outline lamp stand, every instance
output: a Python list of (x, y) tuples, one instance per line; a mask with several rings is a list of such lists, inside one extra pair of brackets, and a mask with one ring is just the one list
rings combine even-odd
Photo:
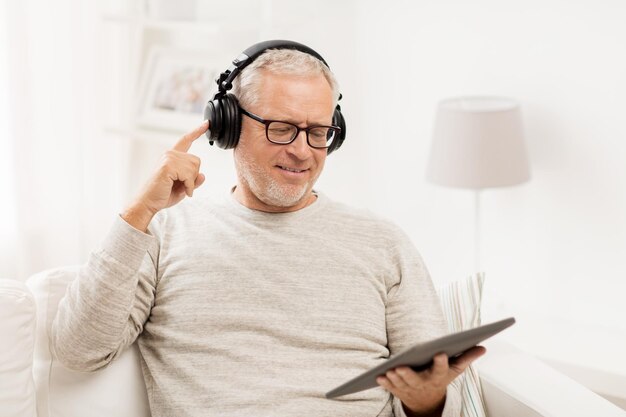
[(481, 208), (481, 189), (475, 189), (474, 192), (474, 263), (475, 273), (481, 272)]

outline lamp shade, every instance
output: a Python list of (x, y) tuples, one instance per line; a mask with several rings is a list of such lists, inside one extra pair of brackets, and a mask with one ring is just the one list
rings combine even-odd
[(478, 189), (517, 185), (530, 179), (530, 173), (527, 153), (524, 141), (519, 103), (513, 100), (499, 97), (460, 97), (444, 100), (439, 103), (435, 123), (430, 154), (426, 176), (427, 180), (438, 185), (461, 188)]

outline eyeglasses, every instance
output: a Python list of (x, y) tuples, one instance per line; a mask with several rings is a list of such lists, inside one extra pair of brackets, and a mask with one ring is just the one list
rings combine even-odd
[(340, 135), (341, 128), (337, 126), (310, 126), (303, 128), (288, 122), (276, 120), (266, 120), (239, 107), (243, 114), (265, 125), (266, 137), (271, 143), (285, 145), (292, 143), (302, 130), (306, 133), (307, 142), (310, 147), (317, 149), (325, 149), (330, 147), (335, 139)]

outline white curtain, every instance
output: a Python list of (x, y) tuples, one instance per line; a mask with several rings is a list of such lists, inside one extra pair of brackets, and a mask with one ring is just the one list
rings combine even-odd
[[(107, 184), (95, 180), (107, 175), (102, 168), (109, 158), (100, 152), (103, 146), (97, 115), (96, 57), (98, 53), (97, 32), (97, 2), (74, 0), (9, 0), (0, 2), (0, 56), (2, 60), (0, 67), (0, 181), (2, 201), (0, 205), (0, 277), (26, 279), (30, 274), (46, 268), (83, 262), (93, 242), (87, 236), (92, 229), (94, 196), (99, 191), (104, 201), (113, 192)], [(103, 189), (93, 190), (97, 183)]]
[(0, 138), (0, 194), (1, 198), (0, 209), (0, 278), (15, 278), (17, 273), (15, 263), (12, 261), (15, 257), (14, 245), (16, 240), (16, 216), (15, 174), (13, 160), (13, 144), (10, 138), (11, 129), (10, 124), (12, 118), (10, 114), (9, 93), (10, 86), (8, 73), (7, 56), (8, 35), (6, 9), (4, 5), (0, 9), (0, 44), (0, 92)]

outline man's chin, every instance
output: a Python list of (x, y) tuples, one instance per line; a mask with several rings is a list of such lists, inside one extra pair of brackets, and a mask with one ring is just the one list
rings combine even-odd
[(309, 187), (303, 186), (299, 187), (295, 187), (271, 185), (265, 192), (262, 196), (256, 195), (265, 205), (284, 208), (294, 207), (298, 205), (308, 198), (309, 191)]

